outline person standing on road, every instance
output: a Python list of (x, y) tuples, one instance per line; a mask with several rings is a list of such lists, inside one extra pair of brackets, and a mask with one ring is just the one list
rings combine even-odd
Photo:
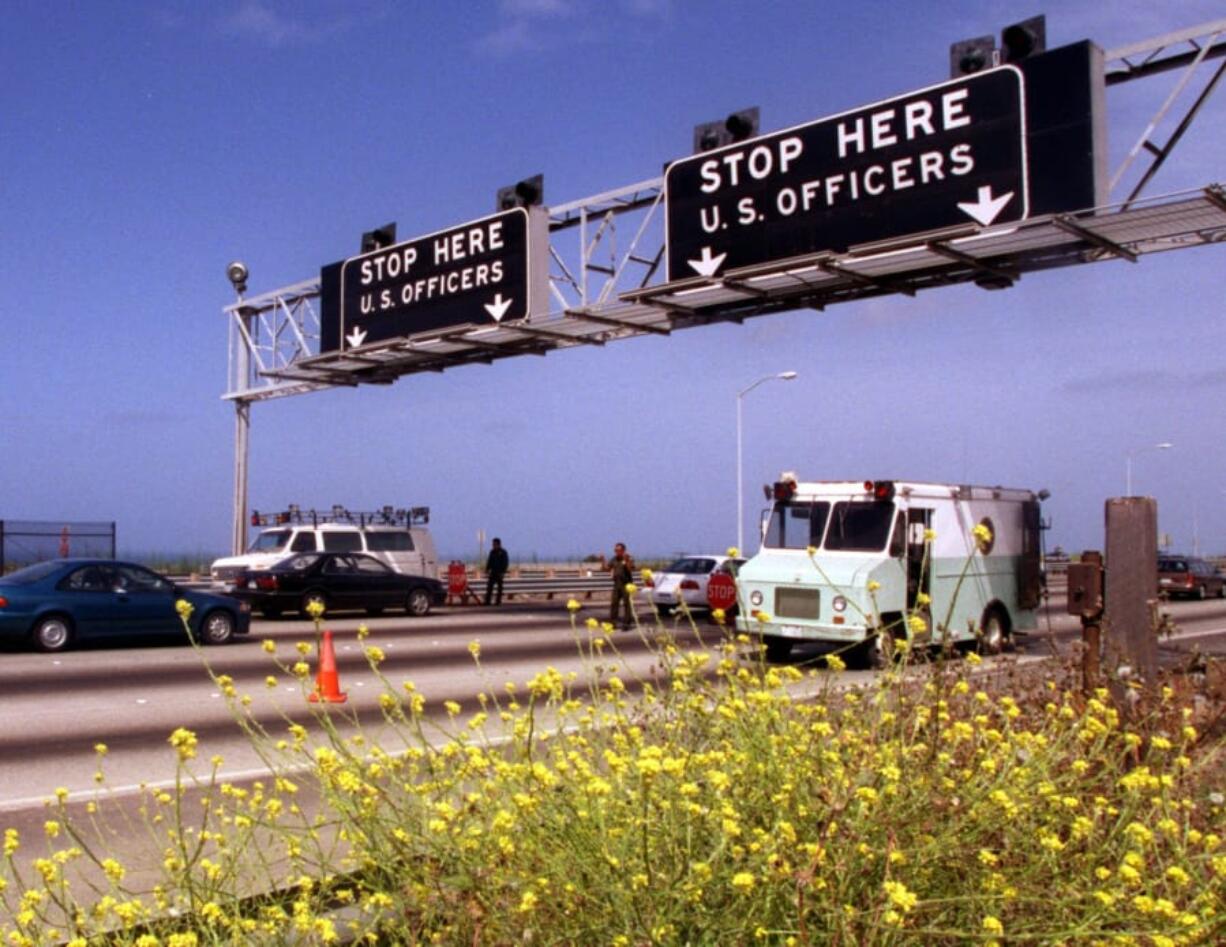
[(614, 545), (614, 558), (609, 562), (602, 553), (600, 557), (601, 569), (611, 572), (613, 585), (610, 615), (610, 623), (617, 625), (619, 610), (623, 610), (622, 629), (627, 630), (631, 627), (633, 619), (631, 595), (627, 588), (633, 582), (635, 566), (633, 559), (627, 551), (625, 544), (619, 542)]
[(507, 551), (502, 547), (500, 538), (495, 537), (492, 541), (492, 546), (486, 562), (487, 581), (484, 604), (490, 606), (492, 596), (496, 596), (493, 605), (501, 605), (504, 579), (509, 567), (509, 559)]

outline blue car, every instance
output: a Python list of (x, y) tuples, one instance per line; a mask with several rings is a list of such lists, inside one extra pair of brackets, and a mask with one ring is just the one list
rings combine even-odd
[(164, 633), (187, 637), (176, 603), (184, 599), (193, 607), (189, 623), (194, 639), (209, 644), (227, 644), (237, 634), (247, 634), (250, 624), (250, 606), (231, 598), (177, 587), (168, 579), (138, 564), (102, 559), (59, 559), (34, 564), (0, 578), (0, 640), (28, 642), (43, 652), (63, 651), (79, 639)]

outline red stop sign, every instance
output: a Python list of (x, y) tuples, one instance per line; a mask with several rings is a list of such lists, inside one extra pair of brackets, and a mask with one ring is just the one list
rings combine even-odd
[(707, 587), (707, 598), (709, 605), (713, 608), (728, 610), (736, 604), (737, 598), (737, 589), (734, 577), (726, 573), (717, 573), (710, 576)]
[(449, 595), (458, 596), (463, 595), (466, 590), (468, 581), (466, 567), (462, 561), (452, 561), (448, 567), (447, 574)]

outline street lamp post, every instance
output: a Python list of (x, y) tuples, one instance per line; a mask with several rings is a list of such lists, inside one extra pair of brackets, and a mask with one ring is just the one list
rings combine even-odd
[(1134, 456), (1141, 453), (1153, 450), (1166, 450), (1171, 449), (1174, 445), (1169, 442), (1163, 442), (1134, 449), (1128, 452), (1126, 458), (1126, 496), (1132, 496), (1132, 461)]
[(744, 551), (743, 530), (743, 490), (742, 467), (742, 401), (745, 395), (764, 382), (777, 379), (788, 381), (797, 378), (797, 371), (786, 371), (780, 373), (764, 376), (758, 379), (748, 386), (737, 393), (736, 404), (737, 444), (736, 448), (737, 460), (737, 549)]

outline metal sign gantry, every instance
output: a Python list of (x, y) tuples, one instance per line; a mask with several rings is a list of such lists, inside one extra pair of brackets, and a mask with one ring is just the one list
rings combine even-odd
[[(800, 308), (820, 310), (833, 303), (968, 282), (992, 289), (1011, 286), (1023, 273), (1108, 259), (1135, 261), (1151, 253), (1226, 241), (1226, 190), (1217, 182), (1193, 191), (1148, 198), (1140, 196), (1219, 83), (1226, 61), (1217, 66), (1164, 144), (1154, 140), (1182, 92), (1214, 61), (1226, 57), (1226, 19), (1105, 52), (1103, 76), (1106, 87), (1178, 69), (1177, 84), (1110, 181), (1110, 203), (986, 225), (974, 220), (939, 229), (713, 270), (710, 274), (669, 280), (664, 177), (656, 178), (548, 208), (549, 304), (544, 315), (484, 325), (461, 325), (334, 351), (321, 347), (321, 279), (312, 279), (266, 293), (240, 297), (225, 309), (229, 325), (228, 399), (236, 406), (234, 522), (233, 546), (236, 553), (246, 546), (247, 464), (251, 404), (333, 387), (391, 383), (405, 375), (589, 345), (729, 321)], [(1122, 200), (1119, 196), (1134, 165), (1149, 155), (1150, 162)]]

